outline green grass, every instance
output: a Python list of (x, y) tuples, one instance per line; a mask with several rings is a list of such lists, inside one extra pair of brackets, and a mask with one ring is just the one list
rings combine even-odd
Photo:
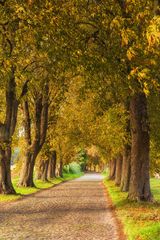
[(72, 174), (68, 174), (64, 173), (63, 176), (64, 174), (64, 178), (67, 182), (67, 180), (72, 180), (83, 175), (84, 175), (84, 173)]
[(16, 200), (23, 197), (24, 195), (28, 195), (36, 192), (40, 190), (52, 187), (55, 185), (60, 183), (64, 181), (72, 180), (79, 177), (83, 175), (83, 173), (78, 173), (80, 174), (64, 174), (64, 177), (62, 178), (59, 177), (49, 181), (50, 182), (44, 182), (40, 180), (35, 180), (35, 183), (36, 187), (26, 187), (28, 188), (22, 187), (18, 187), (17, 185), (19, 178), (14, 178), (12, 182), (13, 182), (13, 185), (16, 191), (17, 195), (6, 195), (0, 194), (0, 202), (7, 202)]
[(124, 230), (127, 236), (127, 240), (160, 240), (160, 185), (160, 180), (156, 179), (151, 179), (151, 186), (154, 197), (155, 200), (159, 201), (159, 202), (155, 203), (142, 203), (131, 202), (127, 200), (127, 193), (124, 193), (120, 192), (119, 188), (115, 186), (113, 181), (109, 181), (105, 180), (104, 182), (107, 188), (113, 202), (113, 203), (116, 207), (116, 211), (119, 218), (123, 224), (124, 226)]
[(107, 168), (106, 167), (102, 173), (103, 176), (106, 177), (109, 175), (109, 169)]

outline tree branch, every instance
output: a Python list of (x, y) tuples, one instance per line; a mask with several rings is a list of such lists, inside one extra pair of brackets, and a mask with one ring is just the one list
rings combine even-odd
[(20, 96), (18, 100), (18, 104), (19, 103), (21, 99), (25, 96), (28, 90), (28, 84), (29, 80), (26, 80), (22, 88), (22, 91)]
[(92, 23), (84, 21), (81, 21), (77, 22), (77, 24), (82, 25), (88, 25), (92, 27), (97, 29), (97, 26)]
[(22, 73), (30, 66), (36, 62), (37, 61), (34, 61), (28, 64), (23, 68), (21, 73)]

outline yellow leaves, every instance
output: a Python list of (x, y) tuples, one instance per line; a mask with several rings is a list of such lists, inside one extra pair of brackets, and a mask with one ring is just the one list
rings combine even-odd
[(127, 57), (129, 61), (133, 60), (134, 57), (135, 59), (136, 54), (135, 50), (131, 47), (127, 50)]
[(150, 88), (151, 90), (153, 86), (154, 88), (158, 89), (159, 85), (157, 81), (158, 80), (152, 79), (152, 77), (151, 70), (149, 68), (145, 68), (141, 69), (137, 67), (136, 67), (132, 69), (128, 78), (129, 80), (134, 79), (138, 80), (138, 82), (139, 82), (141, 86), (143, 91), (146, 95), (147, 97), (150, 93)]
[(147, 23), (151, 15), (150, 9), (148, 8), (144, 8), (146, 9), (142, 8), (141, 11), (139, 11), (136, 15), (135, 19), (137, 24), (146, 23)]
[(11, 61), (8, 59), (7, 58), (4, 62), (4, 64), (5, 68), (12, 66), (11, 65)]
[(29, 64), (31, 62), (30, 59), (26, 59), (26, 64)]
[(160, 33), (155, 33), (157, 34), (153, 33), (152, 33), (148, 38), (149, 47), (151, 47), (155, 45), (160, 42)]
[(148, 86), (147, 82), (144, 82), (143, 92), (144, 92), (146, 96), (148, 96), (150, 92)]
[(143, 14), (145, 13), (141, 12), (137, 14), (136, 19), (137, 21), (142, 20), (143, 20), (145, 15)]
[(158, 44), (160, 44), (160, 17), (158, 16), (156, 16), (151, 22), (151, 24), (148, 29), (147, 32), (147, 38), (149, 45), (149, 47), (153, 47), (157, 45)]
[(21, 6), (17, 8), (16, 13), (21, 13), (25, 11), (23, 7)]
[(154, 85), (154, 88), (158, 88), (158, 84), (157, 81), (152, 79), (151, 70), (149, 68), (145, 68), (141, 69), (140, 67), (138, 68), (139, 67), (134, 67), (131, 71), (129, 75), (128, 74), (128, 79), (131, 80), (133, 80), (133, 85), (135, 81), (135, 80), (139, 82), (141, 87), (141, 88), (146, 95), (148, 96), (150, 94), (150, 90)]
[(120, 17), (115, 17), (112, 21), (110, 25), (110, 27), (111, 29), (116, 28), (116, 29), (121, 27), (123, 22), (123, 19)]
[(128, 45), (130, 41), (136, 40), (136, 35), (134, 31), (130, 29), (122, 29), (121, 34), (121, 43), (122, 47), (125, 46), (127, 46)]
[(110, 107), (104, 115), (99, 117), (100, 118), (96, 119), (95, 126), (95, 132), (98, 132), (99, 134), (98, 138), (99, 144), (100, 144), (108, 149), (109, 149), (115, 152), (116, 154), (122, 148), (124, 141), (126, 138), (124, 128), (125, 128), (126, 120), (127, 116), (126, 111), (123, 105), (119, 104), (115, 104), (114, 106)]
[(127, 35), (125, 30), (123, 29), (121, 33), (122, 43), (121, 42), (122, 46), (128, 45), (129, 40), (128, 35)]
[(150, 59), (150, 65), (156, 66), (154, 65), (156, 65), (156, 61), (154, 59)]
[(133, 76), (137, 73), (138, 69), (138, 67), (136, 67), (132, 69), (130, 73), (131, 76)]
[(93, 12), (92, 14), (91, 12), (91, 17), (93, 17), (93, 19), (96, 15), (97, 14)]
[(155, 89), (159, 89), (160, 86), (158, 82), (156, 81), (158, 80), (152, 79), (151, 82), (153, 86)]
[(25, 15), (27, 14), (25, 8), (24, 10), (24, 6), (23, 8), (22, 6), (17, 4), (15, 7), (15, 12), (17, 16), (21, 19), (23, 19), (27, 16)]
[(138, 72), (138, 80), (148, 79), (149, 77), (150, 70), (146, 68), (145, 67), (142, 71)]
[(13, 66), (13, 60), (12, 59), (8, 59), (8, 57), (6, 60), (6, 57), (3, 61), (3, 68), (1, 68), (1, 72), (6, 76), (10, 71), (11, 69), (12, 64)]

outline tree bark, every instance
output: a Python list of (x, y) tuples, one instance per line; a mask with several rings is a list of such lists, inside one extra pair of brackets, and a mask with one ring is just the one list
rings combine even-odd
[(122, 155), (119, 155), (116, 160), (116, 165), (115, 180), (115, 184), (116, 186), (120, 186), (121, 182), (122, 170), (122, 164), (123, 160)]
[(35, 133), (34, 140), (32, 140), (31, 135), (31, 125), (30, 110), (28, 102), (28, 100), (25, 101), (23, 105), (24, 119), (25, 138), (27, 147), (26, 154), (22, 168), (20, 180), (18, 185), (20, 186), (27, 187), (34, 187), (33, 175), (35, 163), (37, 157), (39, 153), (42, 148), (46, 138), (48, 123), (48, 84), (45, 84), (44, 90), (43, 94), (38, 94), (34, 99), (35, 103), (34, 108), (34, 129)]
[(41, 178), (42, 181), (48, 181), (47, 175), (48, 171), (49, 160), (45, 160), (44, 165), (44, 166)]
[[(124, 192), (128, 192), (129, 190), (130, 177), (131, 167), (131, 142), (130, 144), (131, 138), (131, 131), (130, 120), (128, 116), (126, 119), (126, 125), (125, 129), (127, 140), (126, 138), (127, 142), (125, 143), (124, 143), (123, 160), (122, 169), (121, 186), (121, 191)], [(124, 105), (127, 113), (129, 113), (130, 109), (130, 99), (128, 96), (127, 98)]]
[(137, 93), (131, 98), (130, 109), (131, 132), (132, 141), (131, 148), (131, 176), (129, 188), (129, 193), (128, 198), (131, 200), (141, 201), (142, 200), (147, 201), (151, 201), (152, 200), (152, 196), (150, 188), (149, 164), (150, 163), (149, 154), (150, 143), (149, 130), (149, 126), (147, 108), (147, 101), (146, 97), (144, 93)]
[(13, 66), (11, 69), (10, 78), (8, 81), (8, 85), (6, 88), (6, 106), (5, 121), (4, 123), (0, 123), (0, 193), (8, 194), (15, 193), (11, 180), (11, 171), (10, 167), (11, 161), (11, 138), (13, 135), (17, 121), (18, 102), (16, 98), (16, 92), (15, 75), (14, 77), (15, 72), (15, 68)]
[(60, 160), (59, 172), (59, 176), (63, 178), (63, 162), (61, 158)]
[(123, 159), (122, 170), (121, 185), (121, 191), (124, 192), (128, 192), (129, 190), (130, 175), (131, 169), (131, 148), (129, 144), (126, 144), (124, 147)]
[(49, 161), (48, 171), (48, 175), (47, 173), (49, 179), (55, 178), (56, 176), (56, 168), (57, 156), (56, 151), (53, 151), (52, 155)]
[(5, 194), (14, 194), (16, 193), (13, 187), (11, 179), (11, 171), (10, 167), (11, 163), (11, 150), (10, 146), (7, 146), (4, 151), (1, 147), (0, 150), (0, 193)]
[(109, 175), (108, 180), (114, 180), (115, 179), (116, 167), (116, 159), (112, 159), (114, 160), (110, 160), (109, 165)]
[[(18, 107), (21, 99), (25, 94), (27, 90), (27, 85), (28, 81), (26, 81), (22, 89), (22, 92), (19, 99), (17, 101), (16, 93), (15, 72), (15, 68), (13, 65), (11, 68), (10, 79), (8, 80), (8, 84), (6, 87), (6, 107), (5, 111), (6, 111), (5, 115), (5, 119), (4, 123), (0, 123), (0, 193), (9, 194), (15, 194), (15, 191), (12, 184), (11, 179), (11, 168), (10, 170), (11, 162), (11, 149), (12, 137), (15, 131), (15, 128), (17, 123), (17, 119)], [(23, 90), (25, 89), (26, 91)]]
[(39, 181), (41, 179), (44, 166), (44, 162), (41, 158), (40, 161), (39, 160), (37, 171), (36, 177)]
[(33, 180), (33, 174), (34, 170), (35, 160), (38, 154), (35, 155), (35, 153), (33, 154), (29, 151), (27, 151), (25, 155), (25, 157), (22, 168), (20, 179), (18, 185), (18, 186), (23, 187), (35, 187), (34, 181)]
[(48, 180), (47, 176), (48, 170), (49, 160), (41, 160), (40, 163), (38, 170), (37, 177), (37, 179), (41, 180), (45, 182), (49, 181)]

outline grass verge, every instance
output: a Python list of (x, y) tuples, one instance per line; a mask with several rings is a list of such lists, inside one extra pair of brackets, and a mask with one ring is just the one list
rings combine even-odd
[(22, 187), (17, 187), (18, 180), (19, 180), (18, 178), (14, 178), (13, 181), (13, 185), (16, 191), (17, 195), (6, 195), (0, 194), (0, 202), (7, 202), (16, 200), (23, 197), (24, 195), (28, 195), (39, 191), (40, 190), (52, 187), (53, 186), (65, 181), (72, 180), (79, 177), (83, 175), (83, 173), (78, 173), (80, 174), (64, 174), (64, 177), (62, 178), (59, 177), (51, 180), (48, 182), (44, 182), (40, 180), (35, 180), (35, 183), (36, 187), (26, 187), (28, 188)]
[(116, 207), (116, 212), (118, 217), (121, 221), (124, 227), (124, 230), (128, 240), (160, 240), (160, 180), (156, 179), (151, 179), (151, 186), (154, 197), (158, 202), (156, 203), (145, 203), (141, 202), (139, 203), (127, 201), (127, 193), (124, 193), (120, 192), (119, 188), (115, 186), (114, 182), (112, 181), (104, 180), (104, 183), (107, 188), (109, 194), (115, 207)]

